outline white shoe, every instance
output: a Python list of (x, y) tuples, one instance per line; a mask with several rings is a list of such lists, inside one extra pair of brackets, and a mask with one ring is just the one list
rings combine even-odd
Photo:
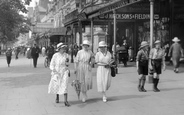
[(82, 98), (82, 102), (85, 103), (86, 101), (86, 99), (84, 98)]
[(107, 102), (107, 97), (103, 96), (103, 102)]

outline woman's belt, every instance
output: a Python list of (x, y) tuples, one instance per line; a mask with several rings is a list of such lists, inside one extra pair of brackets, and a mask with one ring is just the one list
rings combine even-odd
[(79, 61), (79, 63), (89, 64), (89, 62), (87, 62)]
[(153, 61), (162, 61), (162, 59), (150, 59)]

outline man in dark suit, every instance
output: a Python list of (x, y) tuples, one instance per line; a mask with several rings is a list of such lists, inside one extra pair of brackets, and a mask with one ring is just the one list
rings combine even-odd
[(33, 64), (35, 69), (37, 66), (37, 60), (39, 56), (40, 49), (39, 48), (35, 43), (31, 50), (31, 55), (33, 59)]

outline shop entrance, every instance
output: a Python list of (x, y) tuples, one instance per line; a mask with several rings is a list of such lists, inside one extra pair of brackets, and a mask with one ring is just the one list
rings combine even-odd
[(118, 22), (117, 25), (117, 41), (120, 46), (123, 44), (123, 40), (126, 39), (129, 46), (134, 47), (134, 43), (135, 39), (134, 40), (135, 36), (135, 30), (134, 32), (135, 24), (134, 22)]

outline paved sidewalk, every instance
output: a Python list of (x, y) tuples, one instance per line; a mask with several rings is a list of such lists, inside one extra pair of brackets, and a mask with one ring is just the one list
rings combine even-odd
[[(180, 74), (175, 74), (173, 71), (169, 70), (164, 71), (160, 81), (159, 87), (162, 92), (156, 93), (152, 91), (152, 84), (146, 83), (145, 88), (148, 92), (144, 93), (138, 92), (137, 87), (137, 78), (136, 68), (132, 66), (119, 68), (119, 74), (114, 78), (112, 78), (112, 82), (110, 90), (107, 93), (108, 99), (107, 103), (102, 102), (102, 95), (97, 92), (96, 83), (96, 69), (93, 69), (93, 89), (88, 92), (88, 99), (86, 103), (82, 103), (81, 101), (77, 99), (77, 96), (71, 84), (75, 77), (73, 73), (73, 69), (71, 69), (71, 74), (69, 86), (69, 102), (71, 105), (71, 107), (65, 107), (63, 101), (63, 96), (60, 96), (60, 103), (58, 104), (55, 103), (55, 95), (51, 95), (47, 93), (48, 86), (50, 79), (50, 71), (48, 68), (44, 68), (43, 64), (44, 58), (40, 57), (38, 61), (38, 68), (32, 68), (32, 61), (25, 58), (21, 58), (17, 60), (12, 60), (11, 68), (8, 68), (4, 59), (0, 59), (0, 115), (184, 115), (184, 76), (183, 69)], [(73, 65), (70, 66), (73, 68)]]

